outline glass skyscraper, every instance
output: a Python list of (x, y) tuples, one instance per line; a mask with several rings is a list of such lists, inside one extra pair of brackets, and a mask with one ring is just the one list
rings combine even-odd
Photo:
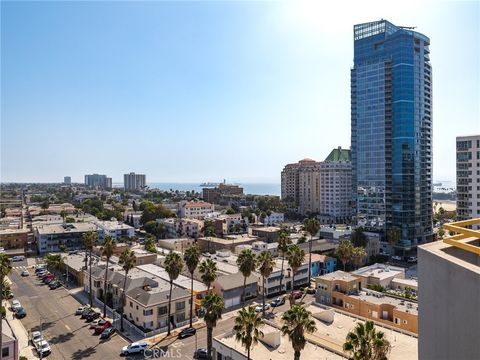
[(408, 28), (396, 26), (386, 20), (354, 25), (354, 65), (351, 71), (351, 136), (352, 182), (357, 224), (371, 231), (380, 232), (386, 241), (394, 232), (398, 235), (394, 252), (404, 255), (413, 253), (417, 244), (431, 240), (432, 234), (432, 117), (431, 68), (429, 56), (429, 38)]

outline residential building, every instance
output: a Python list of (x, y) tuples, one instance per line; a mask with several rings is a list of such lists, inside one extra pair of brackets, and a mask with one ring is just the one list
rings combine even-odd
[(2, 325), (1, 344), (0, 350), (2, 353), (2, 360), (18, 360), (20, 355), (19, 354), (19, 347), (18, 340), (15, 335), (9, 323), (4, 319), (0, 319), (2, 321)]
[[(219, 276), (213, 283), (213, 292), (222, 297), (225, 302), (225, 308), (229, 308), (241, 304), (242, 295), (244, 290), (244, 276), (239, 272), (232, 274)], [(258, 280), (256, 276), (252, 275), (246, 279), (246, 284), (245, 297), (247, 300), (255, 297), (258, 295)]]
[(0, 247), (3, 247), (5, 249), (16, 249), (25, 248), (27, 244), (29, 236), (31, 232), (29, 229), (10, 229), (6, 229), (0, 230)]
[(171, 250), (183, 253), (185, 249), (195, 244), (195, 239), (191, 238), (169, 238), (167, 239), (162, 239), (157, 242), (159, 248), (169, 250)]
[(250, 229), (252, 236), (255, 236), (264, 241), (268, 243), (276, 242), (278, 240), (278, 236), (280, 232), (281, 228), (273, 226), (271, 227), (254, 226), (250, 228)]
[(332, 150), (325, 160), (320, 163), (320, 199), (319, 218), (322, 223), (350, 223), (352, 214), (351, 174), (351, 157), (350, 150), (339, 147)]
[(111, 189), (112, 187), (112, 179), (108, 177), (106, 176), (108, 175), (93, 174), (89, 174), (91, 175), (85, 175), (85, 185), (92, 188), (101, 189)]
[(241, 214), (224, 214), (218, 215), (214, 217), (210, 216), (204, 220), (207, 221), (215, 228), (215, 234), (218, 236), (225, 236), (231, 234), (241, 234), (247, 232), (249, 223), (247, 218), (243, 218)]
[(189, 202), (185, 201), (180, 201), (180, 217), (183, 218), (204, 219), (208, 214), (214, 212), (214, 205), (210, 203), (206, 202), (197, 202), (193, 201)]
[(456, 178), (457, 200), (457, 216), (459, 220), (466, 220), (480, 216), (480, 135), (466, 136), (457, 137), (456, 142), (456, 164), (457, 174)]
[(135, 236), (135, 228), (122, 222), (116, 221), (96, 221), (95, 224), (99, 229), (103, 230), (103, 236), (109, 235), (115, 240), (120, 239), (118, 238), (125, 237), (130, 238)]
[(284, 214), (282, 213), (276, 212), (272, 212), (269, 214), (267, 214), (261, 219), (263, 224), (267, 226), (276, 225), (280, 224), (284, 222)]
[(97, 228), (96, 224), (81, 222), (75, 223), (58, 224), (46, 225), (40, 225), (34, 228), (34, 236), (39, 254), (42, 255), (48, 252), (59, 252), (61, 245), (66, 246), (68, 250), (81, 249), (84, 247), (83, 243), (82, 236), (89, 231), (93, 231), (97, 232), (97, 236), (99, 239), (103, 238), (103, 231)]
[(263, 252), (270, 252), (274, 258), (278, 256), (278, 243), (274, 242), (275, 243), (268, 243), (261, 241), (256, 241), (251, 244), (251, 250), (257, 255), (258, 255)]
[(216, 204), (220, 204), (224, 205), (228, 203), (233, 200), (237, 200), (243, 196), (243, 188), (237, 185), (226, 184), (227, 183), (220, 183), (217, 187), (211, 188), (203, 188), (202, 190), (203, 196), (203, 200), (209, 203)]
[(385, 20), (354, 25), (354, 65), (351, 71), (351, 132), (352, 188), (356, 210), (356, 223), (361, 226), (376, 230), (385, 236), (389, 228), (396, 227), (401, 230), (401, 239), (396, 245), (396, 252), (403, 255), (415, 253), (417, 244), (432, 240), (432, 105), (431, 86), (432, 76), (429, 55), (430, 39), (422, 34), (393, 24)]
[(381, 286), (386, 289), (391, 287), (392, 281), (395, 279), (405, 279), (405, 269), (401, 267), (394, 266), (387, 264), (383, 264), (375, 263), (375, 264), (363, 267), (356, 270), (351, 273), (351, 274), (361, 278), (362, 283), (362, 287), (367, 287), (367, 285), (377, 285)]
[(133, 172), (128, 173), (130, 174), (124, 174), (124, 189), (128, 191), (134, 191), (143, 190), (146, 186), (146, 175), (142, 174), (136, 174)]
[(214, 252), (220, 250), (228, 250), (234, 252), (236, 246), (246, 244), (251, 244), (259, 239), (259, 238), (246, 234), (235, 236), (231, 235), (226, 238), (210, 237), (202, 237), (197, 239), (197, 244), (202, 251)]
[[(314, 277), (326, 274), (335, 271), (336, 266), (338, 261), (334, 258), (324, 255), (312, 253), (311, 262), (311, 276)], [(309, 254), (305, 254), (305, 261), (308, 262), (310, 258)]]
[(71, 185), (71, 177), (69, 176), (65, 176), (64, 179), (63, 183), (66, 185)]
[(386, 324), (414, 334), (418, 333), (418, 306), (415, 302), (388, 296), (383, 293), (363, 288), (362, 284), (363, 278), (343, 271), (337, 271), (320, 276), (315, 279), (316, 287), (315, 301), (319, 304), (327, 305), (374, 321), (381, 324)]
[(325, 239), (338, 241), (342, 240), (346, 240), (350, 239), (350, 236), (352, 232), (352, 228), (351, 226), (339, 225), (323, 225), (325, 226), (321, 226), (319, 234), (320, 238), (324, 238)]
[(168, 239), (182, 238), (186, 236), (196, 239), (202, 234), (202, 230), (204, 226), (204, 222), (202, 220), (185, 218), (167, 218), (163, 219), (157, 219), (157, 223), (162, 224), (165, 228), (165, 237)]
[(480, 313), (479, 309), (480, 289), (480, 232), (464, 228), (480, 224), (480, 218), (444, 225), (445, 231), (455, 231), (457, 235), (438, 241), (423, 245), (418, 248), (418, 280), (421, 287), (418, 298), (421, 311), (421, 315), (419, 319), (419, 359), (436, 359), (440, 360), (459, 359), (480, 359), (480, 343), (477, 335), (480, 333)]

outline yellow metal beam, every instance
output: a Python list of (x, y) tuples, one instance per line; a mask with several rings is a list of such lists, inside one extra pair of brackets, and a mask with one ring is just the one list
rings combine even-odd
[(467, 226), (478, 224), (480, 224), (480, 218), (474, 219), (466, 220), (444, 224), (443, 227), (446, 230), (455, 232), (457, 234), (443, 239), (443, 242), (470, 252), (480, 255), (480, 246), (476, 246), (471, 244), (466, 243), (461, 240), (469, 239), (476, 240), (474, 239), (480, 240), (480, 231), (464, 228)]

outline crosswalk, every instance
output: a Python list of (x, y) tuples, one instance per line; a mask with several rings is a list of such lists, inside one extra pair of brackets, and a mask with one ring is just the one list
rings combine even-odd
[(28, 270), (29, 267), (28, 267), (24, 265), (22, 266), (14, 266), (11, 268), (19, 270), (20, 271)]

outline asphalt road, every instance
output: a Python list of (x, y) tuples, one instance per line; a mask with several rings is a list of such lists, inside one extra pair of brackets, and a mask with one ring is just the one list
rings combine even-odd
[(15, 295), (15, 299), (19, 300), (27, 312), (27, 316), (20, 320), (28, 332), (41, 329), (44, 337), (49, 343), (52, 348), (52, 352), (47, 359), (71, 359), (75, 360), (86, 359), (106, 359), (119, 358), (120, 349), (127, 344), (126, 340), (116, 334), (106, 341), (101, 341), (98, 335), (94, 335), (88, 324), (78, 316), (74, 315), (75, 309), (80, 305), (63, 287), (52, 291), (34, 275), (33, 269), (29, 269), (31, 275), (27, 277), (21, 277), (22, 263), (13, 263), (14, 269), (9, 276), (12, 282), (12, 290)]

